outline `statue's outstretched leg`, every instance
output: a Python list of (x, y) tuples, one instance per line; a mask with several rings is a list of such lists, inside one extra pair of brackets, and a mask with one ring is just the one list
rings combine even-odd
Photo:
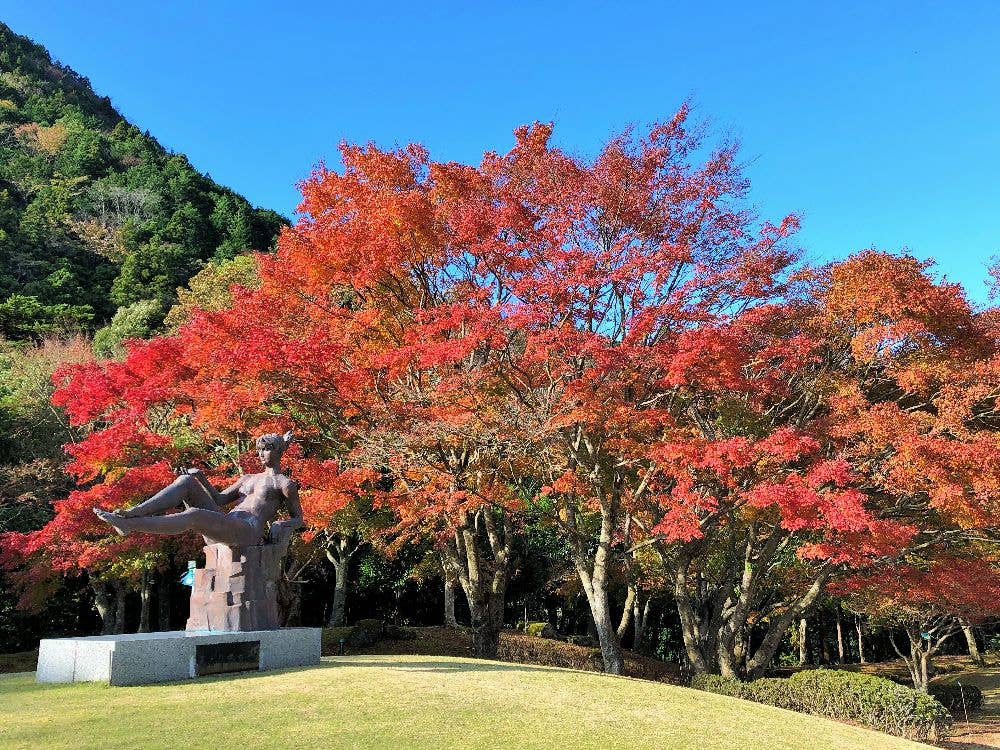
[(236, 546), (249, 546), (259, 543), (262, 531), (253, 523), (240, 516), (202, 508), (189, 508), (181, 512), (162, 516), (125, 517), (95, 508), (95, 513), (103, 520), (114, 527), (119, 534), (124, 535), (133, 532), (141, 532), (164, 535), (175, 535), (190, 531), (197, 532), (215, 541)]
[(187, 474), (182, 474), (169, 485), (145, 501), (130, 509), (117, 512), (116, 515), (125, 518), (132, 518), (152, 515), (184, 505), (188, 508), (200, 508), (216, 511), (220, 509), (203, 485), (194, 476)]

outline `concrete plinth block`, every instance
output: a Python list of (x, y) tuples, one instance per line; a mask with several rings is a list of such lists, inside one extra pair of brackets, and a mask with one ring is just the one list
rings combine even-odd
[(182, 680), (204, 675), (244, 671), (258, 671), (319, 664), (321, 651), (321, 630), (317, 628), (287, 628), (278, 630), (235, 632), (210, 632), (180, 631), (100, 636), (84, 638), (43, 639), (40, 644), (36, 679), (40, 682), (70, 682), (97, 681), (122, 686)]

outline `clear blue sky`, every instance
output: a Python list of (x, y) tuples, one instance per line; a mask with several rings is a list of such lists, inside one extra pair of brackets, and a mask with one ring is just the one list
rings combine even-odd
[(985, 301), (985, 266), (1000, 247), (1000, 2), (967, 0), (951, 2), (720, 2), (576, 3), (384, 2), (54, 2), (0, 1), (0, 18), (85, 76), (130, 119), (253, 202), (291, 215), (298, 200), (295, 185), (320, 159), (335, 167), (338, 141), (374, 141), (385, 147), (417, 140), (437, 159), (477, 163), (484, 150), (507, 150), (514, 126), (536, 120), (556, 122), (556, 143), (576, 153), (591, 155), (606, 138), (630, 123), (642, 125), (669, 115), (689, 95), (717, 134), (741, 140), (755, 203), (767, 218), (798, 211), (805, 222), (798, 240), (812, 260), (825, 261), (871, 245), (937, 259), (939, 271), (966, 286), (974, 300)]

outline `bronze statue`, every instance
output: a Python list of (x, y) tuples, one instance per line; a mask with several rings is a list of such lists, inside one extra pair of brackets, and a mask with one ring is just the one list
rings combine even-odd
[[(95, 514), (122, 535), (134, 532), (174, 535), (192, 531), (204, 535), (207, 544), (221, 543), (237, 547), (247, 547), (261, 544), (267, 530), (267, 524), (273, 520), (283, 502), (290, 515), (290, 519), (270, 523), (270, 539), (284, 548), (293, 531), (304, 525), (298, 497), (298, 484), (280, 471), (281, 456), (293, 438), (291, 432), (284, 435), (266, 434), (256, 440), (256, 449), (265, 471), (241, 476), (232, 485), (221, 492), (211, 485), (200, 469), (188, 469), (173, 482), (147, 500), (128, 510), (112, 512), (94, 508)], [(184, 511), (167, 515), (155, 515), (184, 505)], [(238, 501), (237, 505), (227, 513), (221, 509), (225, 506)]]

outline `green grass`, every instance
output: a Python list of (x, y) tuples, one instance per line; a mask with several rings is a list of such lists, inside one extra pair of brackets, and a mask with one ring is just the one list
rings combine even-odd
[(350, 656), (325, 659), (319, 667), (279, 672), (210, 678), (189, 682), (130, 688), (113, 688), (98, 684), (38, 685), (30, 673), (0, 676), (0, 748), (46, 749), (112, 748), (291, 748), (297, 750), (331, 750), (335, 748), (549, 748), (559, 750), (582, 748), (697, 748), (701, 750), (743, 748), (824, 750), (914, 748), (928, 747), (840, 723), (670, 685), (567, 670), (459, 658), (412, 656)]

